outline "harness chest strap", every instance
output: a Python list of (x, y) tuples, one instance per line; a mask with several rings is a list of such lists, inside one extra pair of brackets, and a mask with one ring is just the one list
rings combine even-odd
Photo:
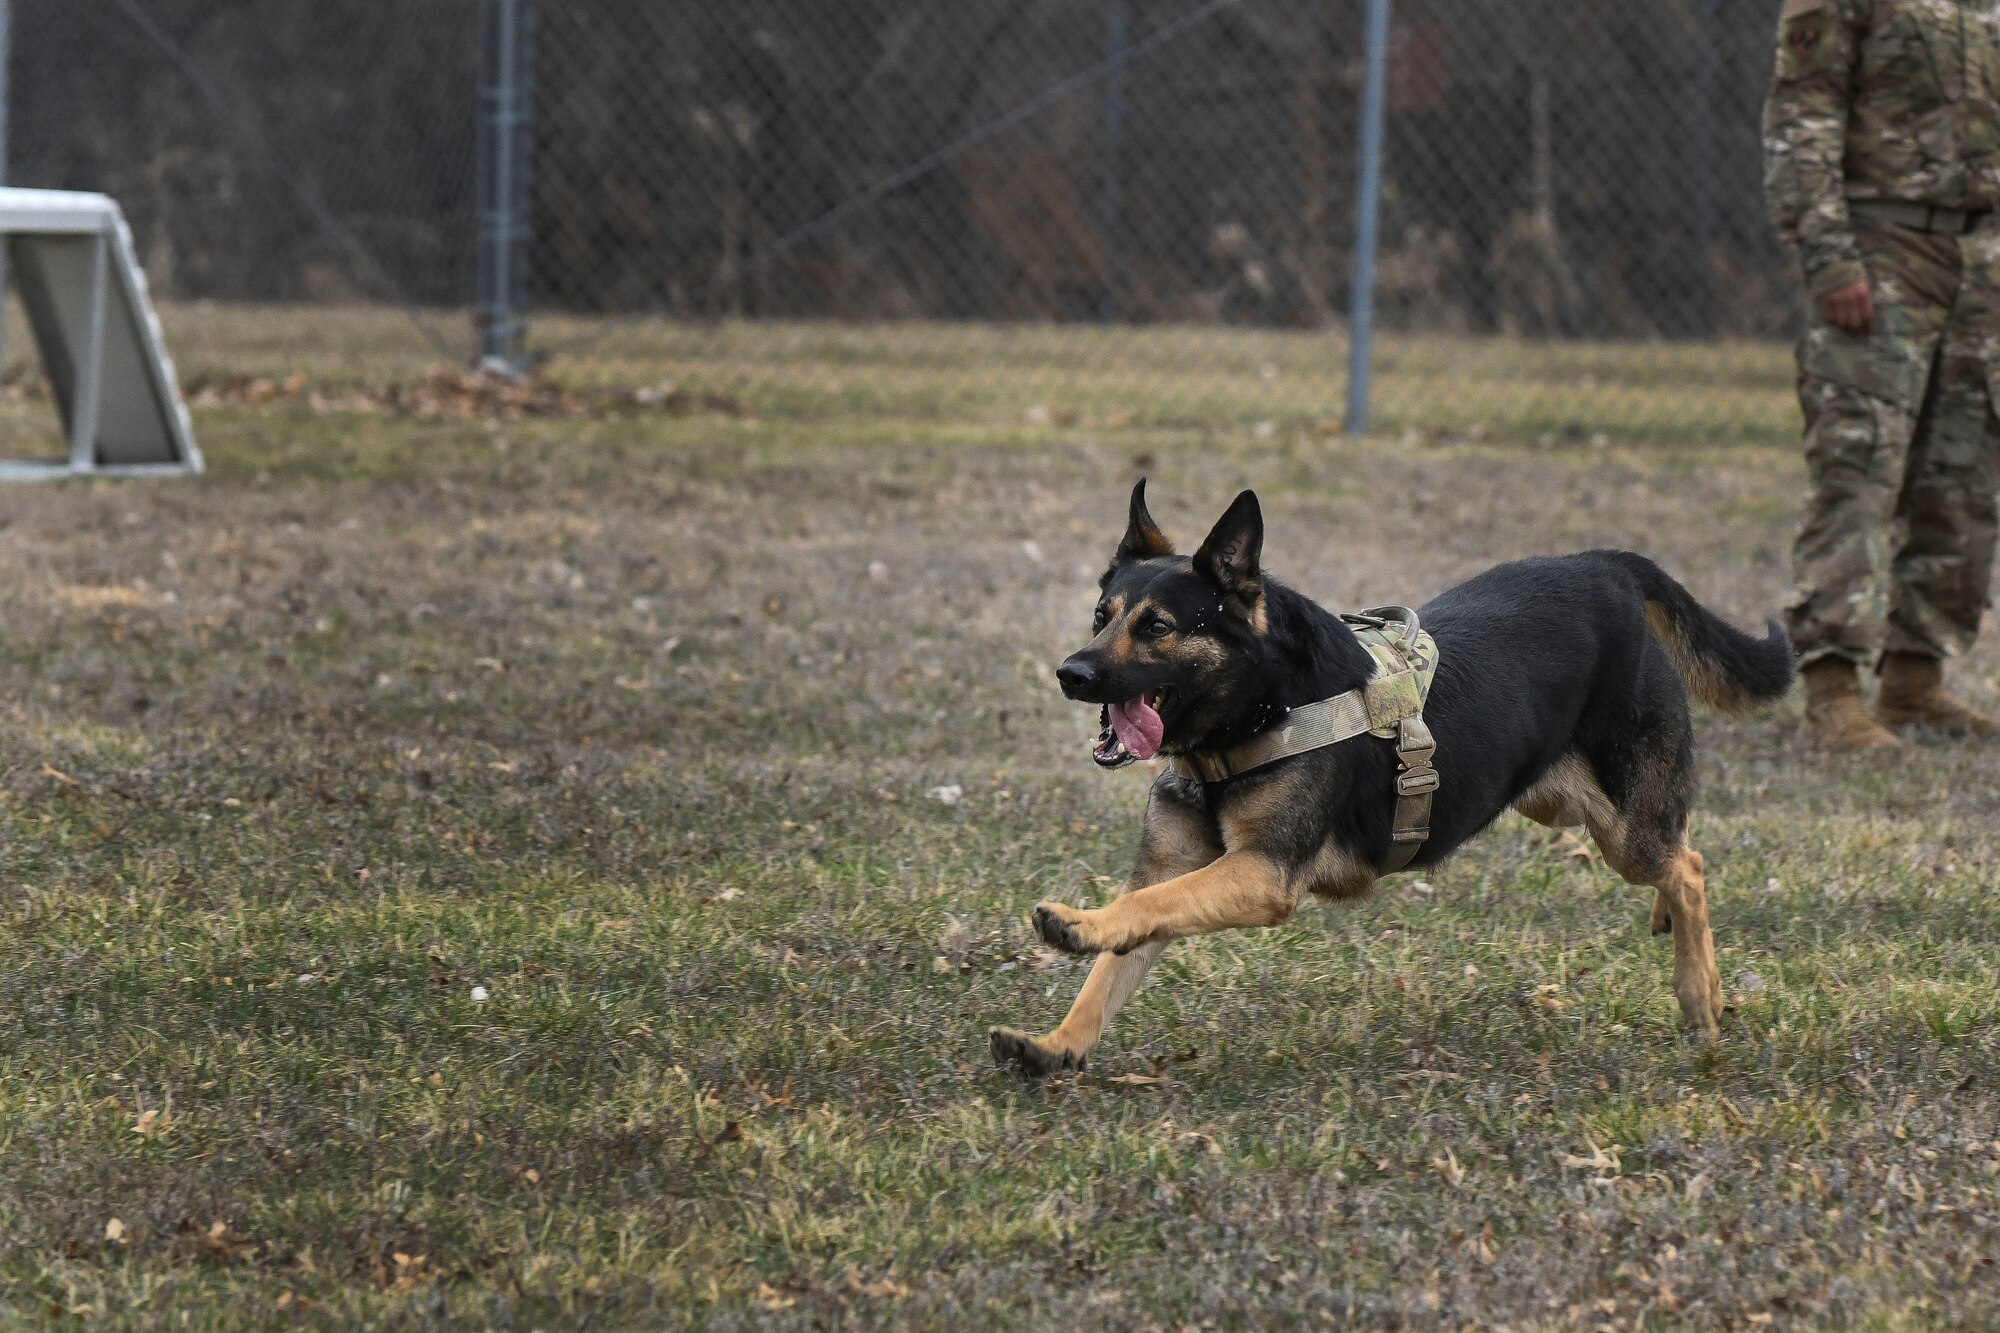
[(1399, 758), (1391, 847), (1382, 869), (1386, 873), (1404, 868), (1428, 838), (1432, 796), (1441, 783), (1433, 762), (1436, 744), (1421, 715), (1437, 661), (1435, 642), (1421, 628), (1416, 612), (1405, 607), (1385, 607), (1344, 617), (1376, 662), (1376, 674), (1361, 688), (1289, 711), (1282, 723), (1227, 751), (1192, 753), (1174, 758), (1171, 767), (1186, 779), (1216, 784), (1276, 761), (1370, 733), (1394, 741)]

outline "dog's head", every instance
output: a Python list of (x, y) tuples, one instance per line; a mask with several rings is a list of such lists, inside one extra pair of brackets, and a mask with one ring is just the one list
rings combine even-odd
[(1256, 495), (1247, 489), (1238, 496), (1192, 557), (1178, 556), (1147, 510), (1143, 478), (1132, 491), (1128, 527), (1101, 582), (1090, 644), (1063, 661), (1056, 673), (1067, 698), (1104, 705), (1102, 730), (1092, 755), (1098, 764), (1111, 768), (1156, 755), (1199, 749), (1206, 738), (1245, 713), (1259, 691), (1268, 616), (1260, 559), (1264, 525)]

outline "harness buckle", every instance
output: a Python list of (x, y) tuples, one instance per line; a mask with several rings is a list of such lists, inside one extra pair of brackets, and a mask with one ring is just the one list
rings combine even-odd
[(1437, 744), (1421, 714), (1401, 720), (1398, 729), (1396, 749), (1403, 768), (1411, 770), (1430, 768)]
[(1399, 773), (1396, 779), (1396, 787), (1399, 794), (1406, 796), (1432, 792), (1440, 787), (1440, 778), (1437, 770), (1427, 763), (1420, 767), (1411, 767)]
[(1430, 831), (1428, 825), (1420, 827), (1394, 830), (1392, 834), (1392, 843), (1400, 844), (1421, 843), (1429, 839)]

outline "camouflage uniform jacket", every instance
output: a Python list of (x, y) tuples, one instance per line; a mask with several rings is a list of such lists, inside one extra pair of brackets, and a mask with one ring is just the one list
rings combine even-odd
[(1774, 75), (1764, 113), (1765, 194), (1771, 220), (1800, 263), (1814, 299), (1867, 277), (1849, 222), (1849, 200), (1882, 200), (1976, 210), (2000, 208), (2000, 0), (1783, 0)]

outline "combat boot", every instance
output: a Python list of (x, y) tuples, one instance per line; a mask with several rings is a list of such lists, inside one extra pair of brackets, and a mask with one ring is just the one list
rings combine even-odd
[(1813, 663), (1803, 670), (1807, 699), (1804, 730), (1810, 738), (1833, 750), (1859, 750), (1902, 747), (1903, 742), (1877, 722), (1864, 707), (1856, 665), (1845, 658), (1827, 657)]
[(1886, 726), (1920, 724), (1948, 735), (1986, 739), (2000, 737), (2000, 720), (1976, 710), (1947, 692), (1942, 683), (1942, 663), (1937, 659), (1913, 653), (1889, 653), (1883, 660), (1880, 685), (1875, 710), (1876, 717)]

